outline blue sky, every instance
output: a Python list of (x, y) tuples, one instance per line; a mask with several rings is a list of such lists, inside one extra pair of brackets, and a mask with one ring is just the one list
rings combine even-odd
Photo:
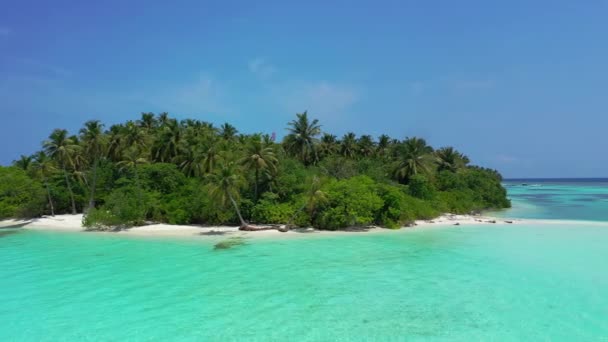
[(97, 118), (109, 124), (138, 118), (140, 112), (168, 112), (180, 118), (190, 117), (217, 123), (230, 122), (245, 132), (285, 132), (286, 123), (304, 109), (320, 120), (325, 130), (340, 135), (348, 131), (377, 135), (384, 133), (397, 137), (422, 136), (435, 146), (452, 145), (468, 154), (475, 163), (499, 169), (506, 177), (567, 177), (608, 176), (608, 1), (599, 1), (265, 1), (25, 1), (7, 0), (0, 2), (0, 164), (7, 164), (17, 157), (35, 151), (53, 128), (61, 127), (76, 132), (85, 120)]

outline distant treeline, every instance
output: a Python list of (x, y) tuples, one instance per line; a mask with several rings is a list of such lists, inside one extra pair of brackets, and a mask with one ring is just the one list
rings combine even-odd
[(312, 226), (323, 229), (338, 229), (350, 226), (377, 225), (393, 228), (405, 225), (416, 219), (429, 219), (446, 212), (461, 213), (510, 206), (499, 172), (470, 165), (467, 157), (451, 147), (433, 148), (420, 138), (394, 139), (386, 135), (376, 137), (347, 133), (341, 138), (323, 131), (318, 121), (309, 119), (306, 111), (287, 124), (288, 133), (282, 142), (275, 142), (272, 134), (240, 134), (235, 127), (227, 123), (217, 127), (207, 122), (189, 119), (179, 121), (166, 114), (141, 113), (141, 119), (107, 127), (99, 121), (87, 121), (75, 136), (62, 129), (55, 129), (42, 144), (42, 150), (30, 156), (22, 156), (10, 167), (0, 167), (0, 218), (48, 215), (85, 212), (85, 225), (92, 229), (108, 229), (138, 225), (151, 221), (178, 224), (239, 224), (245, 227), (249, 222), (298, 226)]

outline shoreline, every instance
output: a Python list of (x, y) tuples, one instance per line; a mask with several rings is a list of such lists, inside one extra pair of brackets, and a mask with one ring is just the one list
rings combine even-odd
[(243, 238), (294, 238), (308, 236), (320, 236), (353, 235), (364, 233), (382, 233), (410, 231), (419, 228), (444, 227), (454, 227), (470, 225), (519, 225), (523, 224), (548, 225), (586, 224), (591, 225), (608, 225), (608, 223), (596, 221), (581, 221), (565, 220), (501, 218), (489, 216), (457, 215), (445, 214), (431, 220), (417, 220), (415, 226), (398, 229), (391, 229), (372, 226), (368, 227), (359, 227), (334, 231), (309, 228), (296, 228), (284, 233), (277, 230), (241, 231), (236, 226), (211, 226), (189, 225), (151, 224), (113, 232), (95, 231), (86, 231), (82, 225), (82, 214), (73, 215), (65, 214), (52, 217), (46, 216), (28, 220), (9, 219), (0, 221), (0, 228), (16, 228), (43, 231), (80, 232), (102, 233), (119, 236), (152, 237), (180, 237), (210, 239), (238, 237)]

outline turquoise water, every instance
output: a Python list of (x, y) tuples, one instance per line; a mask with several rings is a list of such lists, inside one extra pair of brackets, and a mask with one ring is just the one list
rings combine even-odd
[(214, 249), (213, 244), (222, 238), (189, 240), (140, 238), (88, 233), (64, 233), (0, 229), (0, 341), (138, 341), (143, 340), (266, 341), (473, 340), (529, 340), (594, 341), (608, 338), (608, 225), (591, 222), (568, 225), (496, 225), (419, 229), (384, 233), (322, 237), (305, 235), (297, 239), (248, 239), (246, 244), (223, 250)]
[(576, 180), (544, 179), (536, 179), (532, 180), (520, 180), (506, 181), (505, 185), (513, 204), (513, 209), (495, 213), (499, 216), (525, 218), (552, 219), (599, 221), (608, 221), (608, 179), (580, 179)]

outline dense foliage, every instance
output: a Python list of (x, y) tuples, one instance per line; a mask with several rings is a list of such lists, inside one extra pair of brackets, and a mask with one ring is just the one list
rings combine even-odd
[(84, 224), (91, 229), (109, 229), (143, 224), (147, 221), (164, 222), (175, 224), (239, 224), (245, 227), (249, 222), (312, 226), (324, 229), (338, 229), (351, 226), (379, 225), (392, 228), (400, 227), (416, 219), (434, 217), (443, 212), (464, 213), (491, 208), (510, 207), (500, 175), (495, 171), (470, 165), (467, 157), (450, 147), (435, 150), (422, 138), (393, 139), (384, 134), (376, 139), (368, 135), (345, 134), (341, 139), (322, 130), (322, 126), (303, 112), (288, 124), (288, 133), (282, 142), (274, 142), (274, 135), (254, 134), (239, 134), (235, 127), (225, 124), (218, 128), (209, 123), (196, 120), (177, 120), (165, 114), (142, 113), (141, 119), (105, 128), (99, 121), (88, 121), (77, 135), (70, 135), (66, 130), (55, 129), (43, 144), (43, 150), (31, 156), (23, 156), (10, 167), (0, 167), (0, 217), (32, 216), (85, 212)]

